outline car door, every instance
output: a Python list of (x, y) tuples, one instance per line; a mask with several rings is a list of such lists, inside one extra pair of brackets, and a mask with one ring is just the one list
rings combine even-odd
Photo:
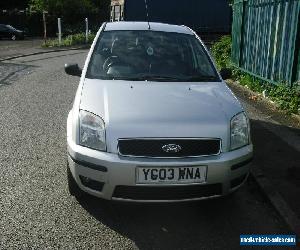
[(4, 37), (5, 31), (5, 26), (0, 24), (0, 38)]
[(6, 25), (1, 25), (0, 28), (0, 34), (1, 38), (10, 38), (10, 30), (7, 26), (6, 28)]

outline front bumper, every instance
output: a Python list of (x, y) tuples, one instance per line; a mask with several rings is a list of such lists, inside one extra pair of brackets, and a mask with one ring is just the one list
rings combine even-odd
[[(120, 200), (146, 202), (166, 202), (179, 201), (198, 200), (216, 197), (226, 195), (232, 192), (241, 186), (247, 178), (253, 153), (253, 146), (249, 145), (237, 150), (220, 154), (216, 156), (193, 158), (167, 159), (123, 157), (117, 154), (97, 151), (76, 144), (68, 137), (68, 165), (73, 176), (79, 187), (84, 191), (90, 194), (104, 199), (113, 200)], [(207, 165), (207, 178), (205, 183), (197, 184), (136, 184), (136, 167), (176, 167), (199, 166)], [(93, 180), (93, 186), (98, 185), (98, 188), (89, 188), (82, 180), (86, 177)]]

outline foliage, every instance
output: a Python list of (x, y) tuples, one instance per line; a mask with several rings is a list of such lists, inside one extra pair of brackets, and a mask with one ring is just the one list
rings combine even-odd
[(275, 102), (280, 109), (284, 110), (288, 113), (299, 113), (300, 107), (300, 90), (295, 83), (292, 88), (287, 85), (283, 83), (276, 85), (269, 83), (244, 72), (232, 66), (231, 61), (231, 40), (229, 36), (224, 36), (212, 46), (212, 54), (214, 58), (217, 65), (218, 69), (224, 68), (228, 68), (232, 70), (232, 76), (233, 80), (238, 81), (242, 85), (247, 87), (253, 91), (260, 93), (264, 92), (268, 98)]
[(70, 12), (75, 11), (76, 13), (83, 12), (91, 12), (96, 9), (96, 6), (94, 6), (92, 1), (88, 0), (31, 0), (30, 4), (32, 9), (42, 12), (43, 11), (47, 11), (52, 14), (61, 14), (66, 12), (66, 11)]
[[(61, 43), (61, 45), (59, 45), (59, 40), (57, 39), (48, 39), (44, 44), (43, 42), (42, 47), (59, 47), (59, 46), (63, 47), (68, 46), (81, 45), (86, 44), (86, 38), (85, 33), (79, 33), (77, 34), (69, 35), (64, 38), (62, 38)], [(88, 37), (88, 44), (91, 44), (93, 41), (95, 37), (95, 34), (89, 34)]]
[(299, 113), (300, 107), (300, 94), (299, 90), (296, 89), (296, 87), (289, 88), (285, 85), (271, 86), (269, 85), (267, 89), (267, 93), (269, 97), (277, 103), (281, 109), (288, 111), (288, 113)]
[(229, 36), (223, 36), (218, 42), (214, 43), (211, 49), (212, 54), (215, 60), (217, 67), (220, 71), (221, 68), (230, 68), (230, 64), (231, 48), (231, 37)]
[[(65, 35), (63, 36), (78, 33), (85, 31), (85, 18), (88, 18), (89, 26), (89, 30), (92, 30), (92, 32), (96, 32), (99, 28), (103, 22), (109, 20), (110, 10), (109, 8), (110, 4), (110, 0), (30, 0), (30, 9), (37, 12), (40, 16), (43, 11), (47, 11), (46, 17), (47, 29), (47, 36), (54, 36), (58, 29), (57, 18), (61, 18), (62, 31)], [(43, 27), (41, 19), (35, 26)], [(42, 35), (43, 31), (39, 34)]]
[(68, 22), (73, 22), (86, 16), (86, 17), (90, 14), (98, 14), (100, 19), (108, 19), (110, 0), (30, 0), (30, 5), (31, 9), (39, 12), (48, 11), (49, 15), (60, 17), (64, 18)]
[(279, 108), (283, 110), (287, 111), (287, 113), (298, 113), (300, 108), (300, 91), (295, 87), (291, 88), (284, 84), (274, 85), (267, 82), (263, 81), (248, 74), (244, 73), (240, 73), (235, 79), (238, 80), (241, 85), (246, 86), (253, 91), (260, 93), (264, 91), (267, 97), (276, 103)]

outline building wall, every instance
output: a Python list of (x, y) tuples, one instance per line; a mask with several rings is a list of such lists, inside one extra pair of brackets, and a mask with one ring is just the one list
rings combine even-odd
[(124, 1), (126, 0), (111, 0), (111, 6), (110, 21), (120, 21), (124, 19)]

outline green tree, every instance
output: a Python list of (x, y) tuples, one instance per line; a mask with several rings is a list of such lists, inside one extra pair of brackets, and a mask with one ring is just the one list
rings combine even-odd
[(54, 15), (62, 15), (66, 13), (83, 13), (92, 12), (96, 10), (96, 8), (92, 2), (93, 1), (87, 0), (31, 0), (31, 6), (34, 10), (42, 12), (44, 10), (45, 10)]
[(76, 16), (83, 16), (89, 14), (95, 14), (103, 11), (107, 12), (110, 1), (106, 0), (31, 0), (30, 4), (31, 8), (37, 11), (41, 12), (45, 10), (50, 14), (56, 16), (62, 16), (68, 19), (72, 19), (76, 21)]

